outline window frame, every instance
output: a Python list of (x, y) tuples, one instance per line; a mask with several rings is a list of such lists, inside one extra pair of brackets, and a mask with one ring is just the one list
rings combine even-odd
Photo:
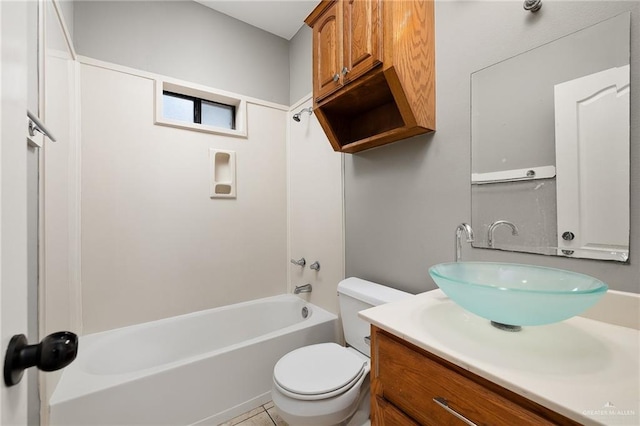
[[(155, 109), (154, 124), (159, 125), (216, 134), (247, 138), (247, 134), (246, 115), (247, 103), (245, 99), (225, 92), (197, 85), (186, 84), (182, 82), (167, 80), (155, 80)], [(225, 128), (212, 126), (195, 122), (197, 113), (201, 122), (201, 102), (203, 101), (218, 104), (228, 107), (233, 107), (233, 115), (234, 129)], [(164, 117), (163, 112), (163, 100), (165, 92), (172, 96), (194, 101), (194, 122), (181, 121)]]
[(193, 101), (193, 124), (202, 124), (202, 105), (203, 101), (207, 103), (217, 105), (231, 109), (231, 115), (232, 127), (228, 130), (235, 130), (236, 126), (236, 109), (235, 105), (231, 105), (219, 102), (213, 101), (179, 93), (171, 92), (163, 89), (163, 97), (166, 96), (190, 100)]

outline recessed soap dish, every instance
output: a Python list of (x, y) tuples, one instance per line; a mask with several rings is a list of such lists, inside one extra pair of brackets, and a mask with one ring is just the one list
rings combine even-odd
[(236, 198), (236, 153), (233, 151), (220, 150), (211, 148), (210, 151), (210, 165), (211, 171), (210, 194), (210, 198)]

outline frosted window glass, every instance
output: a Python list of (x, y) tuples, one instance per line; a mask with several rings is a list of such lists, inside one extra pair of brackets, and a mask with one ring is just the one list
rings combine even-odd
[(166, 118), (180, 121), (194, 123), (194, 100), (182, 98), (165, 94), (163, 96), (163, 116)]
[(220, 128), (233, 129), (235, 128), (234, 119), (234, 107), (232, 106), (209, 102), (203, 100), (201, 107), (201, 124)]

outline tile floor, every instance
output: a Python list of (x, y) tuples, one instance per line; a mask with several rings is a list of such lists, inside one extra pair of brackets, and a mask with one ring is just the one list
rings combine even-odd
[(272, 402), (269, 402), (265, 404), (239, 416), (231, 420), (220, 425), (221, 426), (289, 426), (286, 422), (280, 418)]

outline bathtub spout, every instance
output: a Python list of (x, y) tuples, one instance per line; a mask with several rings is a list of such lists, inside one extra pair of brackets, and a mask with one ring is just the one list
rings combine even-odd
[(299, 286), (296, 286), (294, 290), (294, 294), (307, 293), (313, 292), (312, 291), (312, 287), (310, 283), (308, 284), (303, 285)]

